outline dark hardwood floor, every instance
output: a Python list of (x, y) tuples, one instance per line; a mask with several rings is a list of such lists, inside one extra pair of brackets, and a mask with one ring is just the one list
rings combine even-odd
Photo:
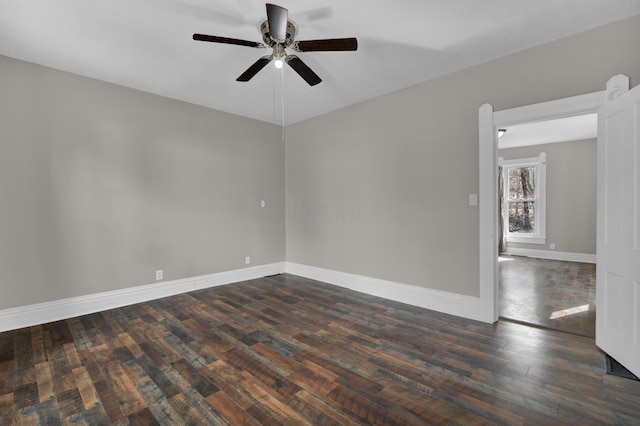
[(604, 355), (595, 347), (593, 339), (506, 322), (484, 324), (397, 303), (290, 275), (280, 275), (204, 290), (86, 316), (0, 334), (0, 424), (231, 424), (235, 425), (278, 424), (350, 425), (361, 424), (415, 425), (426, 424), (471, 425), (640, 424), (640, 382), (604, 374)]
[(500, 286), (500, 315), (504, 318), (590, 337), (595, 337), (596, 268), (594, 264), (513, 256), (500, 256), (499, 266)]

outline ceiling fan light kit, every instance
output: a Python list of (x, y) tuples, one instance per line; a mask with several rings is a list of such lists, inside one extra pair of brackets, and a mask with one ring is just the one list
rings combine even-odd
[(193, 34), (193, 40), (237, 45), (256, 48), (272, 48), (271, 55), (262, 56), (235, 80), (246, 83), (268, 64), (275, 59), (277, 68), (281, 68), (285, 62), (311, 86), (315, 86), (323, 80), (297, 56), (288, 54), (286, 48), (298, 52), (329, 51), (356, 51), (358, 46), (357, 38), (344, 38), (298, 41), (294, 40), (297, 29), (295, 25), (288, 20), (288, 10), (277, 5), (266, 3), (267, 19), (260, 25), (260, 29), (264, 43), (203, 34)]

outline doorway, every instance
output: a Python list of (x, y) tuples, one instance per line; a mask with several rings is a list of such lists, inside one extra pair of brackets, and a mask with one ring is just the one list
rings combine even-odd
[[(640, 161), (637, 156), (640, 151), (640, 116), (636, 115), (640, 107), (640, 86), (630, 89), (629, 77), (617, 74), (607, 82), (605, 91), (502, 111), (494, 113), (491, 104), (481, 105), (479, 112), (479, 228), (480, 315), (487, 321), (496, 322), (499, 317), (499, 308), (497, 222), (497, 130), (507, 125), (541, 121), (551, 118), (571, 117), (589, 113), (598, 113), (597, 172), (597, 248), (596, 345), (636, 375), (640, 375), (640, 330), (637, 319), (640, 311), (638, 260), (640, 260), (638, 224), (640, 205), (631, 194), (637, 195)], [(634, 233), (626, 232), (630, 228)]]
[(498, 149), (501, 185), (499, 217), (499, 238), (501, 251), (498, 266), (500, 318), (595, 338), (595, 307), (596, 195), (597, 114), (588, 114), (574, 117), (507, 127), (498, 132)]
[(498, 245), (499, 232), (498, 221), (498, 142), (497, 131), (502, 128), (594, 114), (606, 102), (606, 90), (583, 95), (495, 112), (491, 104), (483, 104), (479, 110), (479, 223), (479, 261), (481, 316), (486, 322), (496, 322), (500, 315), (499, 295)]

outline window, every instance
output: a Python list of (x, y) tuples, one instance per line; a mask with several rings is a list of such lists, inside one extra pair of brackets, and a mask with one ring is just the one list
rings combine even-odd
[(507, 242), (545, 244), (546, 236), (545, 228), (546, 158), (546, 153), (541, 153), (539, 157), (513, 160), (499, 160), (502, 167), (503, 193), (502, 213), (504, 221), (504, 234)]

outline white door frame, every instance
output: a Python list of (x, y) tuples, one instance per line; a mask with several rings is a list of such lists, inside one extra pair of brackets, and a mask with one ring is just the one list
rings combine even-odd
[(498, 185), (497, 178), (498, 166), (497, 162), (498, 154), (497, 129), (511, 126), (577, 116), (595, 113), (607, 100), (607, 93), (629, 91), (629, 80), (627, 76), (619, 75), (612, 78), (607, 85), (607, 90), (494, 112), (492, 104), (483, 104), (479, 110), (479, 253), (480, 319), (491, 324), (499, 319), (498, 284)]

